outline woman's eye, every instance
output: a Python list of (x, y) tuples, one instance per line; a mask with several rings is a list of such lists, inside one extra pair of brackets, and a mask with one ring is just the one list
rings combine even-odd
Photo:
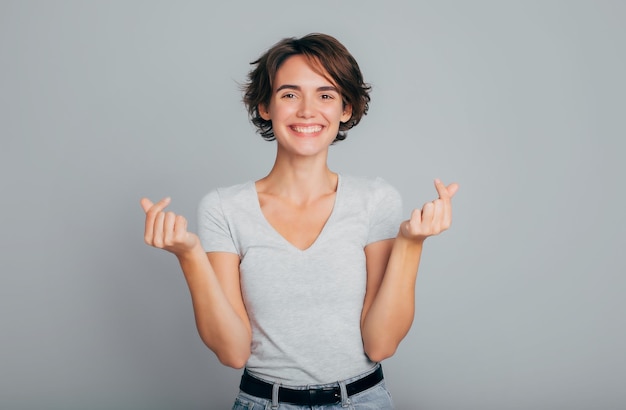
[(335, 97), (329, 94), (324, 94), (320, 97), (323, 99), (332, 99)]
[(290, 99), (295, 98), (295, 94), (291, 93), (286, 93), (288, 94), (284, 94), (282, 98)]

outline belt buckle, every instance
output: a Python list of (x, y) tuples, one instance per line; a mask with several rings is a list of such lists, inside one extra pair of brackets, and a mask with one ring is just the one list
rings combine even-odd
[(320, 404), (325, 404), (340, 403), (341, 399), (340, 391), (338, 387), (327, 387), (323, 388), (309, 388), (309, 401), (311, 405)]

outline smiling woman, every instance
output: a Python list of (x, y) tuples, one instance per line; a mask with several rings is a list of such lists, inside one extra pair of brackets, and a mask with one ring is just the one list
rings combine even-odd
[(391, 397), (385, 386), (380, 361), (392, 355), (411, 326), (414, 313), (415, 282), (424, 240), (449, 228), (451, 221), (451, 199), (459, 187), (434, 180), (439, 197), (412, 212), (410, 219), (401, 223), (401, 198), (396, 190), (380, 178), (370, 179), (334, 173), (327, 164), (329, 146), (346, 137), (346, 131), (357, 125), (369, 107), (369, 90), (352, 55), (334, 37), (316, 33), (299, 39), (284, 39), (253, 63), (244, 98), (251, 119), (265, 139), (276, 141), (276, 159), (270, 172), (264, 178), (209, 192), (199, 205), (199, 235), (188, 232), (186, 218), (163, 210), (171, 201), (167, 198), (155, 204), (144, 198), (141, 203), (146, 213), (145, 243), (176, 254), (190, 289), (198, 330), (203, 341), (226, 366), (245, 369), (233, 409), (306, 409), (320, 404), (328, 408), (393, 408)]
[(291, 149), (293, 154), (310, 155), (326, 152), (328, 147), (338, 135), (340, 124), (348, 121), (352, 114), (352, 106), (343, 102), (342, 97), (335, 84), (329, 82), (326, 76), (320, 74), (312, 68), (308, 60), (303, 55), (296, 55), (287, 59), (278, 71), (274, 80), (277, 89), (272, 94), (268, 103), (259, 104), (259, 114), (262, 119), (270, 123), (274, 138), (278, 140), (279, 152), (286, 149)]
[(267, 107), (274, 93), (279, 90), (276, 84), (276, 75), (287, 59), (293, 56), (298, 56), (306, 61), (309, 69), (326, 79), (327, 83), (337, 92), (341, 93), (342, 103), (351, 107), (352, 113), (348, 120), (343, 121), (339, 127), (341, 132), (337, 134), (336, 140), (343, 140), (346, 136), (345, 132), (358, 124), (363, 116), (367, 114), (370, 100), (369, 94), (370, 86), (364, 82), (363, 77), (357, 62), (343, 45), (333, 37), (325, 35), (314, 34), (298, 39), (288, 38), (279, 42), (258, 59), (252, 63), (256, 68), (249, 73), (249, 81), (245, 89), (244, 102), (248, 109), (252, 121), (259, 129), (260, 134), (267, 140), (274, 139), (271, 121), (261, 115), (260, 107)]

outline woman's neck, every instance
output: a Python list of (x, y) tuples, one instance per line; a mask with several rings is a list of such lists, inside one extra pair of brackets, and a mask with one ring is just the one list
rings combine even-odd
[(328, 167), (325, 157), (288, 158), (277, 156), (276, 160), (272, 169), (268, 175), (257, 182), (256, 185), (258, 193), (273, 195), (287, 198), (297, 203), (303, 204), (329, 194), (336, 192), (338, 180), (337, 174), (331, 171)]

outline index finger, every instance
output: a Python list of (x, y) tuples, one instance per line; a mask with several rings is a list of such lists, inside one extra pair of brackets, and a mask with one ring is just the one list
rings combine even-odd
[(142, 198), (140, 201), (141, 206), (145, 213), (146, 212), (154, 205), (150, 199), (146, 198)]

